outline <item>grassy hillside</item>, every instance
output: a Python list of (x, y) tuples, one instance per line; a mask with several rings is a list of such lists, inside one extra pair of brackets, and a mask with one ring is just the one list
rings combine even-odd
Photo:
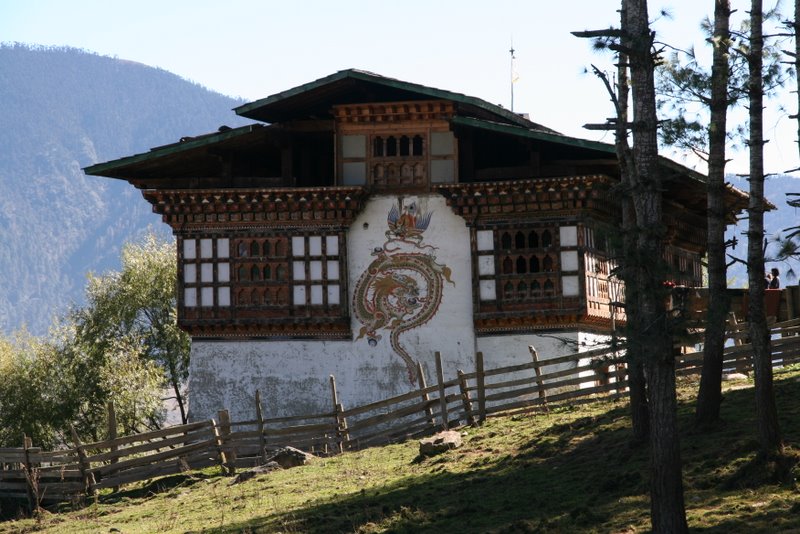
[[(647, 449), (630, 447), (626, 403), (600, 402), (591, 405), (554, 410), (550, 413), (491, 419), (482, 428), (465, 428), (465, 446), (434, 458), (418, 459), (416, 441), (315, 460), (311, 465), (267, 474), (235, 486), (214, 470), (167, 478), (101, 498), (83, 509), (57, 514), (46, 513), (39, 519), (0, 523), (0, 533), (21, 532), (82, 533), (110, 532), (133, 533), (174, 532), (360, 532), (643, 532), (648, 530)], [(769, 466), (753, 465), (755, 451), (752, 382), (744, 380), (727, 383), (723, 412), (725, 422), (714, 433), (700, 434), (690, 428), (695, 382), (680, 383), (680, 412), (687, 512), (692, 530), (707, 532), (800, 532), (800, 496), (796, 483), (800, 467), (794, 466), (794, 481), (773, 482)], [(797, 445), (800, 441), (800, 367), (776, 372), (777, 400), (786, 441)]]

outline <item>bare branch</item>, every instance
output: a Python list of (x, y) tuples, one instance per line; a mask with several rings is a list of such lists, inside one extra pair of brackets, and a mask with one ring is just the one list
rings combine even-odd
[[(589, 130), (614, 131), (621, 126), (615, 121), (610, 121), (606, 123), (588, 123), (583, 125), (582, 128)], [(624, 128), (629, 129), (633, 129), (634, 123), (627, 122), (629, 123), (625, 123)]]
[(609, 28), (604, 30), (592, 30), (576, 31), (570, 32), (572, 35), (581, 38), (596, 38), (601, 37), (616, 38), (620, 38), (624, 37), (625, 33), (619, 29)]

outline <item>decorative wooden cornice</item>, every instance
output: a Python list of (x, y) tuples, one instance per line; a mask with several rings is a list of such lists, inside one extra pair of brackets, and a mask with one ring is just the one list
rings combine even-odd
[(162, 215), (163, 221), (175, 229), (196, 229), (226, 227), (247, 228), (285, 226), (348, 226), (363, 208), (368, 193), (362, 187), (336, 187), (328, 188), (219, 189), (209, 190), (143, 190), (143, 195), (153, 206), (153, 211)]
[[(544, 331), (576, 329), (583, 329), (610, 334), (612, 327), (611, 320), (584, 314), (556, 313), (531, 316), (515, 316), (484, 318), (476, 318), (474, 322), (476, 336), (487, 336), (505, 334), (517, 334)], [(616, 324), (617, 327), (625, 323), (618, 320)]]
[(357, 104), (339, 105), (333, 107), (333, 114), (337, 122), (356, 124), (391, 123), (405, 121), (449, 120), (455, 114), (455, 108), (452, 102), (441, 100), (434, 100), (430, 101), (417, 101), (382, 103)]
[(206, 323), (192, 322), (184, 322), (179, 326), (194, 338), (207, 338), (252, 339), (260, 338), (269, 339), (303, 339), (326, 340), (352, 340), (352, 335), (349, 318), (336, 318), (323, 321), (310, 322), (299, 320), (294, 323), (281, 322), (277, 323), (263, 322), (210, 322)]
[(534, 179), (498, 182), (485, 182), (470, 184), (450, 184), (435, 186), (434, 189), (444, 196), (455, 213), (470, 221), (476, 219), (494, 219), (518, 216), (529, 216), (534, 212), (541, 216), (543, 212), (576, 212), (590, 210), (609, 214), (613, 213), (615, 203), (610, 199), (609, 190), (612, 184), (612, 179), (604, 175), (589, 175), (583, 176)]

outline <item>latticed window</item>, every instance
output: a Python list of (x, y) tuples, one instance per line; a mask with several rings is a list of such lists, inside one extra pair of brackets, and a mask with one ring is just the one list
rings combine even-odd
[(576, 226), (547, 226), (541, 225), (527, 227), (503, 227), (476, 230), (476, 269), (478, 281), (479, 301), (484, 302), (523, 303), (560, 296), (578, 296), (578, 262)]
[(290, 304), (287, 284), (272, 276), (281, 268), (285, 269), (288, 264), (288, 259), (285, 254), (288, 238), (283, 236), (265, 235), (234, 238), (234, 249), (236, 253), (233, 261), (236, 266), (236, 278), (233, 282), (233, 289), (236, 295), (235, 304), (236, 308), (254, 310), (285, 307)]
[(231, 303), (231, 285), (230, 242), (229, 238), (209, 237), (182, 239), (180, 246), (180, 268), (182, 284), (182, 303), (184, 307), (195, 308), (229, 307)]
[(304, 235), (291, 237), (292, 257), (292, 279), (291, 286), (292, 302), (294, 306), (339, 306), (343, 298), (341, 293), (344, 286), (341, 279), (344, 271), (341, 267), (340, 254), (340, 237), (336, 235)]
[(427, 184), (429, 179), (428, 172), (428, 160), (426, 136), (419, 134), (404, 134), (399, 136), (391, 135), (373, 135), (372, 140), (372, 151), (370, 161), (370, 172), (372, 184), (385, 186), (389, 185), (418, 186)]
[(187, 310), (196, 310), (189, 317), (216, 317), (200, 310), (229, 310), (222, 317), (245, 317), (249, 318), (278, 316), (281, 309), (304, 307), (338, 308), (342, 303), (345, 271), (341, 264), (342, 236), (338, 234), (327, 235), (320, 233), (289, 237), (284, 235), (266, 235), (226, 238), (210, 237), (184, 238), (181, 242), (181, 260), (182, 306)]

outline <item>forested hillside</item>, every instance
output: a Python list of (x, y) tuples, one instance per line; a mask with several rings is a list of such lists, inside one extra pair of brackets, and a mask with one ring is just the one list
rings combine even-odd
[(121, 244), (151, 225), (159, 231), (168, 232), (138, 192), (125, 182), (86, 176), (80, 168), (176, 141), (181, 137), (214, 131), (222, 124), (233, 126), (244, 124), (230, 109), (242, 103), (208, 90), (168, 72), (129, 61), (101, 56), (76, 49), (31, 47), (16, 44), (0, 46), (0, 330), (7, 333), (25, 324), (32, 333), (44, 334), (53, 314), (80, 298), (87, 271), (99, 272), (117, 266)]

